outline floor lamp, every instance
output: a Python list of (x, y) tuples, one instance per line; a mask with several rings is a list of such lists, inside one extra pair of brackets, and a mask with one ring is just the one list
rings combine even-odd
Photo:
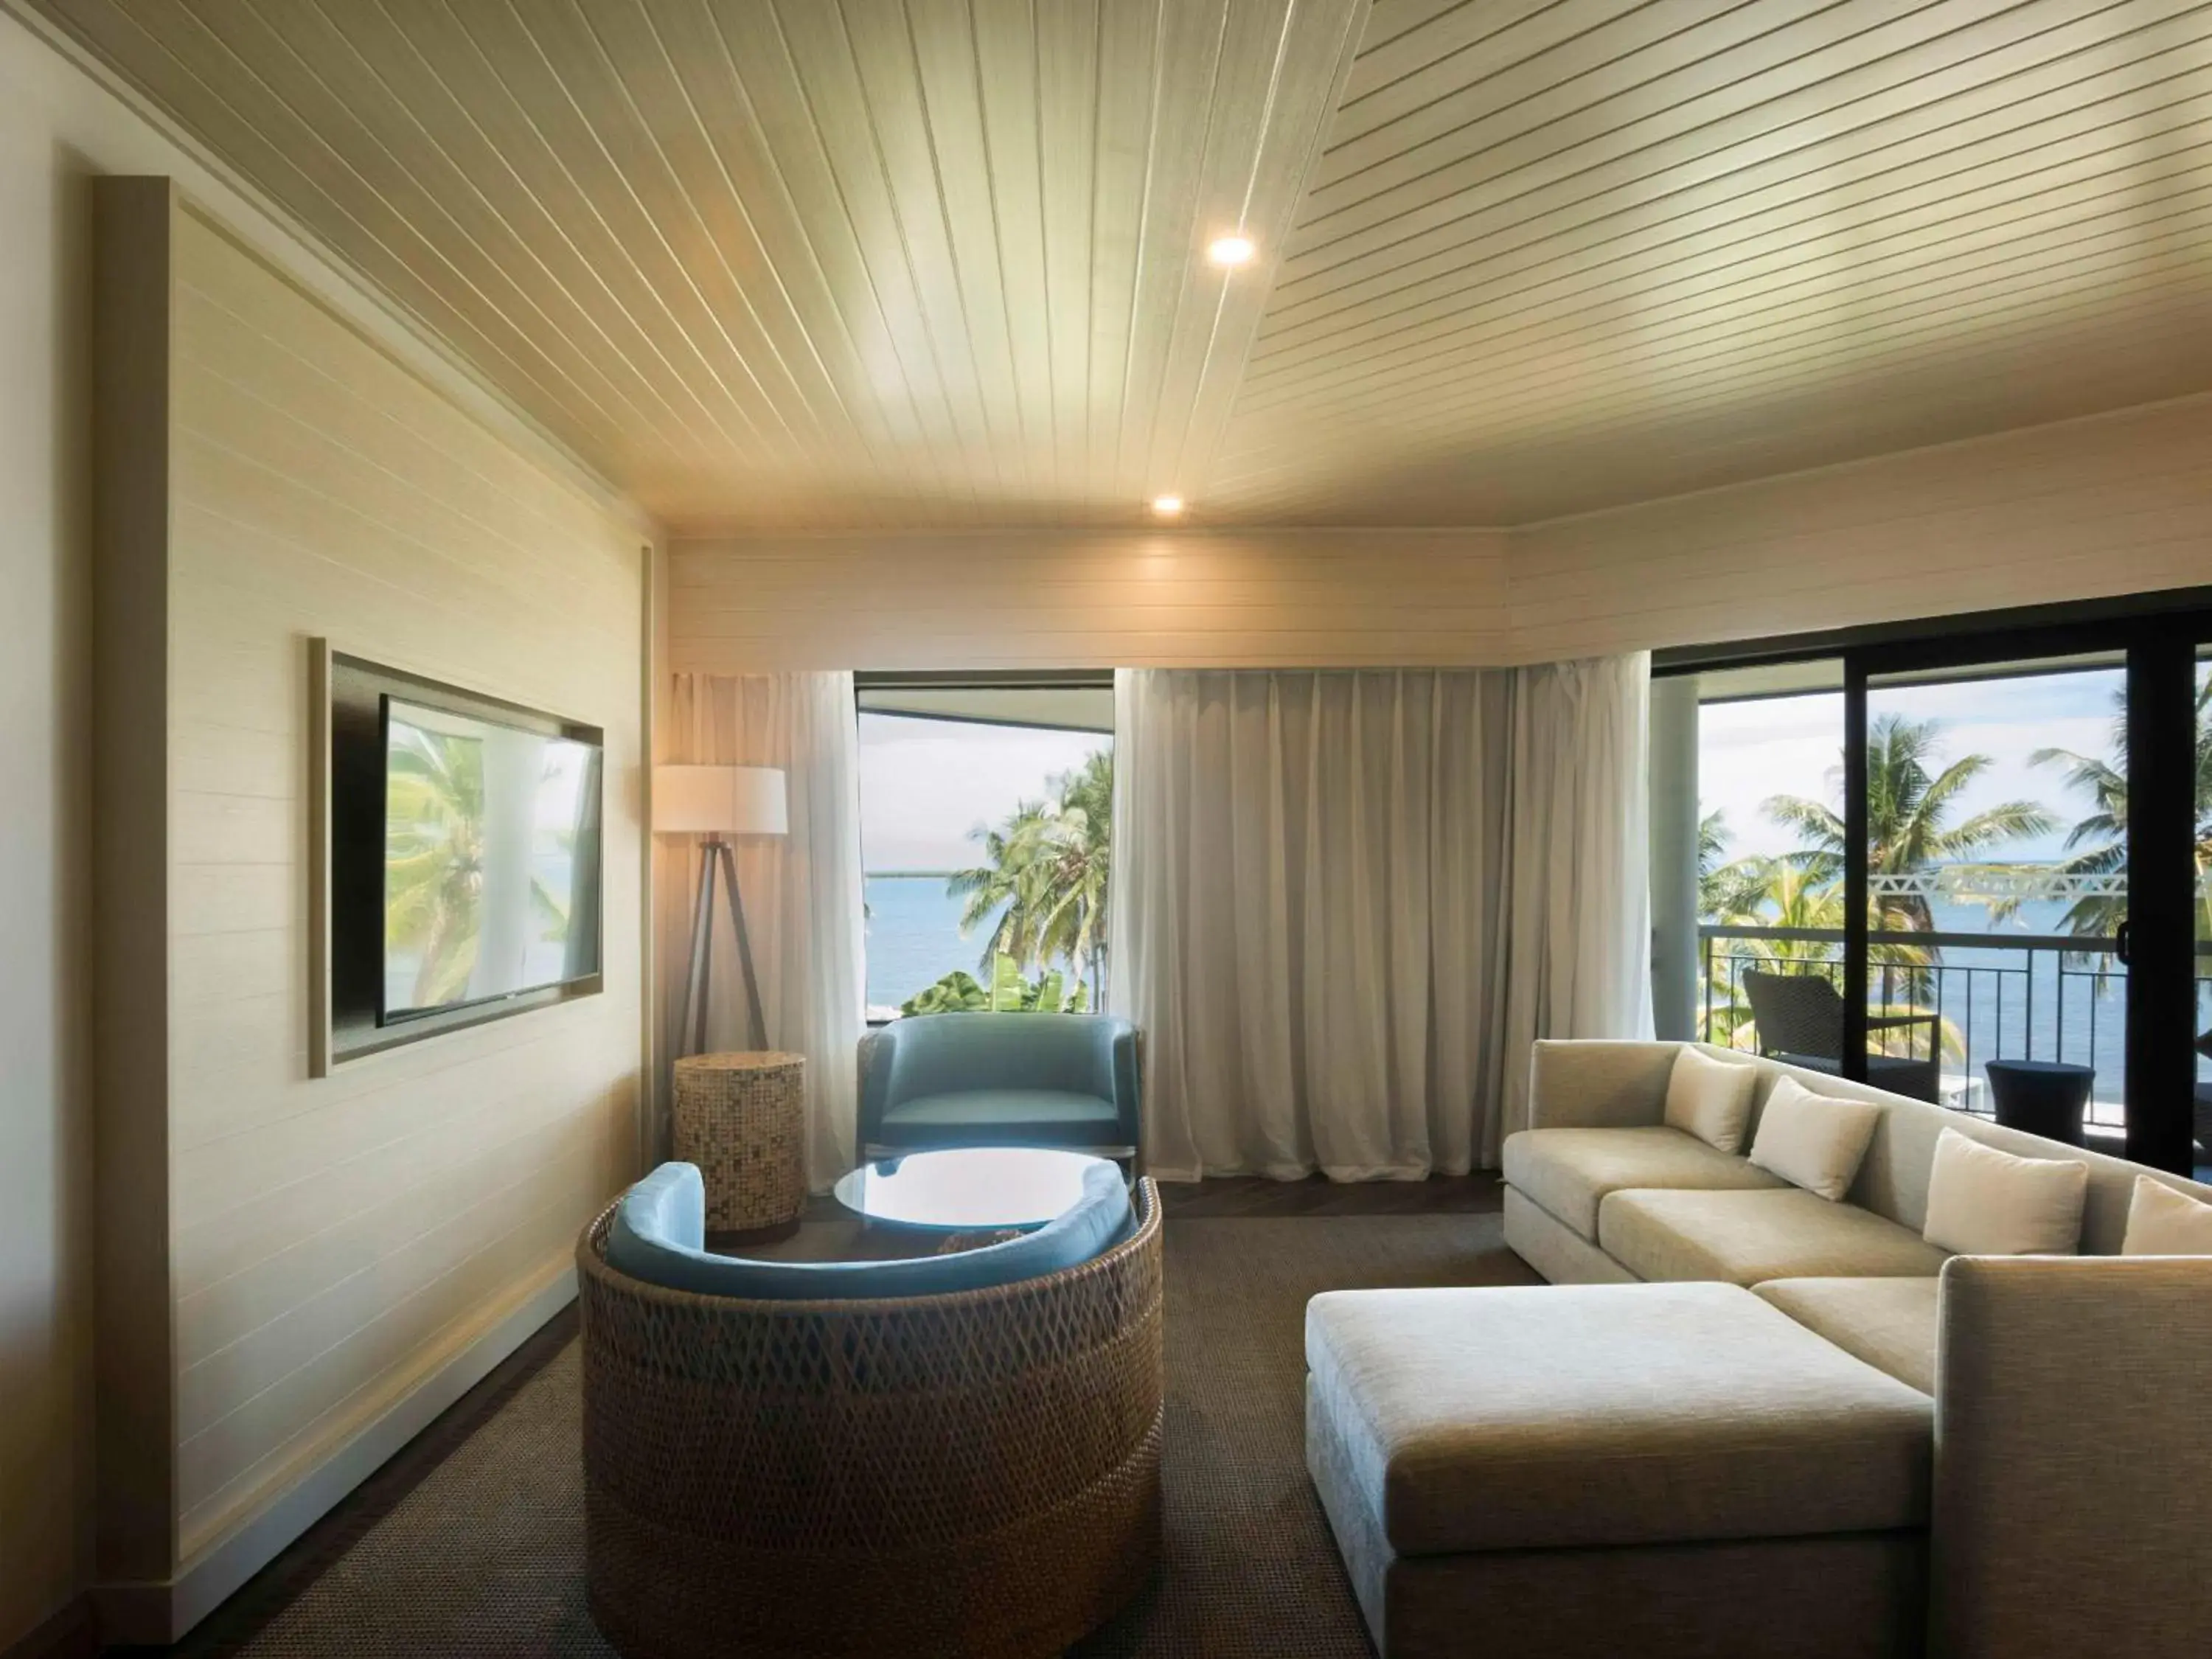
[(682, 1029), (689, 1045), (683, 1052), (696, 1054), (705, 1048), (711, 972), (712, 939), (717, 884), (724, 887), (734, 929), (746, 998), (748, 1041), (766, 1046), (768, 1035), (730, 836), (783, 835), (788, 832), (785, 774), (777, 769), (732, 766), (671, 765), (653, 769), (653, 828), (656, 834), (694, 834), (702, 836), (689, 958)]

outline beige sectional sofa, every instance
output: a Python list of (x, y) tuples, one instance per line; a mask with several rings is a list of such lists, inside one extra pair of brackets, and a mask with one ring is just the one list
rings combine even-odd
[[(2212, 1257), (2119, 1257), (2139, 1166), (2008, 1130), (1925, 1103), (1740, 1054), (1758, 1069), (1747, 1147), (1778, 1079), (1881, 1109), (1866, 1154), (1841, 1202), (1798, 1188), (1663, 1121), (1677, 1043), (1584, 1042), (1537, 1044), (1528, 1128), (1504, 1142), (1506, 1240), (1551, 1285), (1528, 1290), (1346, 1292), (1316, 1298), (1308, 1313), (1308, 1461), (1378, 1648), (1388, 1659), (1462, 1653), (1867, 1656), (1929, 1652), (1958, 1659), (2124, 1653), (2142, 1659), (2205, 1652), (2212, 1613)], [(2023, 1157), (2078, 1161), (2088, 1170), (2078, 1258), (1950, 1256), (1922, 1238), (1938, 1139), (1946, 1128)], [(2163, 1175), (2156, 1179), (2209, 1203), (2212, 1189)]]
[[(1933, 1386), (1938, 1276), (1948, 1255), (1921, 1238), (1937, 1139), (1946, 1127), (2019, 1156), (2076, 1160), (2089, 1170), (2080, 1249), (2087, 1256), (2119, 1254), (2138, 1164), (2063, 1146), (1954, 1110), (1770, 1060), (1708, 1049), (1758, 1070), (1747, 1146), (1775, 1079), (1791, 1075), (1818, 1094), (1880, 1103), (1884, 1112), (1845, 1201), (1832, 1204), (1662, 1121), (1675, 1042), (1539, 1042), (1533, 1063), (1529, 1127), (1504, 1143), (1506, 1242), (1551, 1283), (1723, 1281), (1748, 1287), (1829, 1340), (1926, 1391)], [(2165, 1176), (2178, 1188), (2212, 1200), (2212, 1189)]]

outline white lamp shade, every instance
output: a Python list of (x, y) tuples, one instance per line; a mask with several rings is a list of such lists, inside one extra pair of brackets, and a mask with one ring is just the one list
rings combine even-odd
[(653, 828), (656, 833), (782, 836), (788, 830), (785, 774), (779, 769), (731, 766), (669, 765), (656, 767), (653, 773)]

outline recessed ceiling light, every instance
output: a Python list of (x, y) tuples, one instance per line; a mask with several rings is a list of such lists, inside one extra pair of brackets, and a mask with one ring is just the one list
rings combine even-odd
[(1181, 513), (1184, 505), (1182, 498), (1173, 495), (1164, 495), (1154, 498), (1151, 504), (1153, 513), (1162, 516), (1173, 516)]
[(1212, 262), (1223, 266), (1238, 266), (1250, 261), (1255, 248), (1250, 239), (1239, 234), (1218, 237), (1208, 246), (1208, 257)]

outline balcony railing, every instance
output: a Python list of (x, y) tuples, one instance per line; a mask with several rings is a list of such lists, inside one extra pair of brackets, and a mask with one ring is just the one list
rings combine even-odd
[[(1873, 1012), (1933, 1014), (1937, 1023), (1938, 1094), (1946, 1104), (1985, 1115), (1991, 1109), (1983, 1066), (1992, 1058), (2061, 1060), (2091, 1066), (2097, 1073), (2086, 1121), (2092, 1129), (2118, 1135), (2125, 1123), (2125, 974), (2112, 937), (1877, 930), (1869, 933), (1869, 1005)], [(1757, 1039), (1741, 975), (1748, 968), (1769, 972), (1821, 974), (1844, 991), (1842, 930), (1708, 924), (1699, 927), (1702, 975), (1699, 1032), (1710, 1041), (1751, 1048)], [(1881, 959), (1902, 946), (1931, 958), (1922, 964)], [(1926, 1058), (1927, 1025), (1916, 1030), (1917, 1058)], [(2212, 990), (2212, 978), (2198, 979), (2200, 1006)]]

